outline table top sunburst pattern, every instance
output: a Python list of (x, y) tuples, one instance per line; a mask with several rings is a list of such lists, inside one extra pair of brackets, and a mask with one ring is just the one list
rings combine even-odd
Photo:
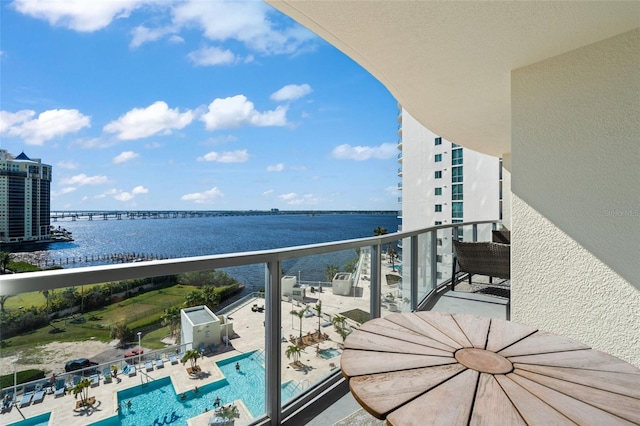
[(342, 373), (348, 379), (352, 395), (369, 413), (391, 425), (565, 425), (627, 425), (640, 424), (640, 370), (628, 363), (569, 339), (512, 322), (468, 315), (433, 312), (395, 313), (367, 322), (347, 337), (341, 359)]

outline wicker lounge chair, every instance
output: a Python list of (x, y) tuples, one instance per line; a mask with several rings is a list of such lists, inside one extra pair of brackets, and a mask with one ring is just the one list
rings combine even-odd
[(506, 279), (510, 279), (510, 245), (491, 242), (461, 242), (453, 240), (455, 252), (454, 255), (453, 271), (451, 285), (454, 291), (457, 278), (456, 263), (459, 267), (458, 272), (467, 272), (469, 275), (469, 282), (471, 285), (471, 276), (475, 274), (490, 276), (490, 283), (492, 277), (496, 277)]

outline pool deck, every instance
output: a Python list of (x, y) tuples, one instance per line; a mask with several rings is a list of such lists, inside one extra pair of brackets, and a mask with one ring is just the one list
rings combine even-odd
[[(55, 398), (53, 394), (46, 395), (44, 401), (21, 408), (15, 406), (8, 412), (0, 415), (0, 423), (8, 424), (39, 415), (51, 411), (50, 425), (62, 425), (91, 424), (116, 415), (117, 401), (117, 392), (151, 380), (169, 376), (177, 393), (193, 392), (195, 388), (222, 378), (222, 374), (215, 363), (224, 359), (264, 348), (264, 312), (252, 312), (253, 304), (264, 305), (264, 299), (255, 299), (229, 314), (235, 333), (228, 348), (220, 343), (216, 352), (207, 354), (197, 362), (202, 371), (198, 376), (190, 376), (185, 369), (190, 365), (172, 364), (165, 358), (164, 367), (148, 372), (138, 369), (136, 376), (130, 377), (120, 374), (117, 380), (90, 388), (89, 396), (95, 397), (96, 403), (89, 409), (75, 409), (76, 401), (71, 394)], [(292, 337), (300, 337), (300, 318), (289, 313), (293, 310), (308, 308), (313, 315), (302, 318), (302, 335), (317, 334), (319, 323), (314, 307), (320, 299), (322, 303), (322, 314), (336, 315), (353, 309), (360, 309), (368, 313), (370, 307), (368, 274), (361, 274), (356, 287), (361, 288), (357, 296), (335, 296), (330, 288), (321, 292), (308, 293), (303, 303), (282, 301), (282, 383), (293, 381), (302, 391), (317, 382), (340, 366), (339, 357), (324, 359), (315, 351), (332, 348), (339, 350), (342, 339), (332, 326), (320, 326), (321, 332), (330, 338), (306, 347), (300, 356), (301, 365), (296, 365), (284, 355)], [(387, 285), (386, 274), (392, 273), (390, 265), (383, 261), (382, 276), (382, 296), (396, 294), (396, 300), (389, 298), (383, 306), (383, 316), (390, 313), (389, 306), (402, 308), (402, 298), (397, 297), (397, 288), (393, 285)], [(255, 420), (239, 399), (235, 404), (240, 411), (234, 422), (238, 426), (248, 424)], [(206, 426), (213, 415), (213, 397), (210, 410), (188, 420), (188, 426)], [(352, 404), (345, 410), (333, 410), (332, 416), (342, 418), (351, 414)], [(434, 306), (433, 310), (448, 310)], [(229, 405), (231, 400), (222, 402)]]

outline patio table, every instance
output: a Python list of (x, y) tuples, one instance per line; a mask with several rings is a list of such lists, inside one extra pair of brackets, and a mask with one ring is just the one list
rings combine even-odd
[(512, 322), (469, 315), (432, 312), (395, 313), (367, 322), (347, 337), (340, 365), (354, 397), (369, 413), (391, 425), (457, 425), (461, 424), (486, 425), (550, 425), (572, 424), (591, 425), (640, 424), (640, 370), (628, 363), (569, 339)]

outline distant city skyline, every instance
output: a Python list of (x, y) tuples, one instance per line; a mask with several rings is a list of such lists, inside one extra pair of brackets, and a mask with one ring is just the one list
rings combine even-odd
[(51, 210), (339, 210), (397, 210), (397, 102), (377, 80), (340, 52), (263, 2), (154, 2), (143, 0), (105, 2), (16, 0), (2, 3), (3, 44), (0, 53), (2, 103), (0, 107), (0, 147), (17, 156), (22, 152), (53, 166)]

